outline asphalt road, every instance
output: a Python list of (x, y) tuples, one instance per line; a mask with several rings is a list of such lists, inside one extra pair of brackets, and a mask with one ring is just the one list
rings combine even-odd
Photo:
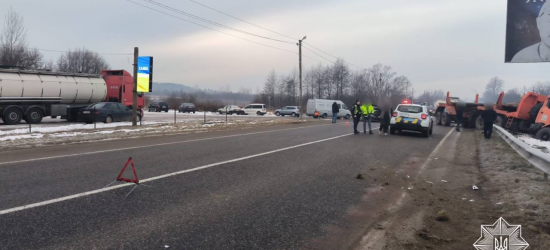
[[(426, 159), (450, 128), (435, 127), (433, 137), (429, 139), (413, 133), (392, 136), (368, 135), (352, 135), (344, 123), (313, 122), (313, 123), (263, 127), (245, 131), (231, 131), (159, 137), (140, 138), (0, 152), (0, 249), (163, 249), (168, 246), (172, 249), (296, 249), (309, 245), (311, 241), (330, 237), (327, 227), (344, 226), (346, 213), (360, 201), (371, 184), (369, 180), (356, 180), (355, 175), (368, 171), (371, 179), (382, 173), (376, 170), (382, 166), (398, 169), (411, 157)], [(140, 185), (126, 198), (133, 186), (115, 186), (110, 190), (101, 189), (114, 180), (129, 156), (134, 158), (139, 178), (148, 186)], [(128, 170), (124, 176), (132, 177)]]

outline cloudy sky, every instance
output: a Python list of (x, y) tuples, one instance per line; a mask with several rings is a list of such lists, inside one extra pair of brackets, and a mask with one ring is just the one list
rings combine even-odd
[[(307, 35), (306, 42), (360, 67), (369, 67), (377, 63), (389, 64), (395, 71), (408, 77), (413, 83), (416, 92), (431, 89), (449, 90), (455, 95), (470, 98), (477, 92), (482, 93), (486, 82), (494, 75), (504, 79), (506, 88), (519, 87), (550, 79), (550, 64), (504, 64), (506, 14), (506, 1), (502, 0), (322, 0), (262, 0), (195, 0), (202, 3), (283, 34), (298, 38)], [(132, 53), (135, 46), (140, 47), (140, 54), (155, 56), (155, 81), (179, 83), (204, 88), (218, 89), (228, 86), (234, 91), (244, 88), (255, 90), (262, 85), (270, 69), (284, 74), (298, 67), (298, 55), (266, 47), (229, 36), (150, 10), (125, 0), (1, 0), (0, 10), (5, 13), (11, 7), (24, 16), (30, 45), (41, 49), (60, 50), (83, 47), (102, 53)], [(198, 16), (236, 28), (277, 39), (290, 40), (286, 37), (274, 34), (207, 9), (188, 0), (155, 0), (161, 3)], [(237, 36), (286, 50), (297, 51), (296, 45), (271, 41), (223, 30)], [(112, 67), (131, 70), (131, 56), (104, 55)], [(325, 60), (304, 49), (304, 55), (318, 60), (303, 58), (306, 68)], [(55, 59), (60, 53), (44, 51), (45, 57)], [(146, 5), (143, 0), (131, 0)]]

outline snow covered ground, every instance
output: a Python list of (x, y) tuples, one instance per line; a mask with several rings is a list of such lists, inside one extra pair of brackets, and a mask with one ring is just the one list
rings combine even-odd
[(534, 138), (529, 135), (518, 135), (517, 138), (521, 140), (535, 148), (542, 150), (543, 152), (550, 153), (550, 141), (542, 141)]

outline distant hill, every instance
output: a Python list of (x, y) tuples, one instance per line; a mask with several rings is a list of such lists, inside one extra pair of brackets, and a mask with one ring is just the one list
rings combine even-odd
[(153, 95), (168, 96), (171, 92), (176, 91), (182, 91), (188, 93), (193, 93), (197, 91), (195, 88), (187, 86), (182, 84), (170, 83), (165, 83), (153, 82)]
[(218, 91), (209, 89), (201, 89), (181, 84), (171, 83), (163, 83), (153, 82), (153, 92), (148, 94), (156, 99), (162, 99), (168, 97), (173, 92), (178, 92), (193, 93), (199, 100), (204, 101), (219, 101), (230, 104), (245, 104), (249, 103), (254, 99), (254, 95), (250, 94)]

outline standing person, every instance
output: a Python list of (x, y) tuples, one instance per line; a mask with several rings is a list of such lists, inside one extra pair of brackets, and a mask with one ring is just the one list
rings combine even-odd
[(457, 132), (461, 132), (460, 127), (462, 125), (463, 117), (463, 109), (464, 111), (466, 104), (463, 102), (461, 101), (457, 104), (456, 109), (456, 130)]
[(351, 113), (352, 113), (354, 125), (354, 134), (358, 134), (360, 133), (357, 129), (357, 127), (361, 117), (361, 112), (360, 105), (361, 105), (359, 100), (356, 100), (356, 102), (352, 107)]
[(337, 121), (337, 117), (339, 110), (338, 104), (335, 101), (332, 105), (332, 123), (336, 123)]
[(483, 118), (484, 124), (484, 136), (486, 139), (490, 139), (492, 134), (493, 127), (494, 121), (495, 121), (497, 117), (497, 113), (493, 110), (493, 106), (491, 105), (487, 105), (486, 103), (485, 108), (486, 109), (482, 112), (481, 117)]
[(391, 111), (387, 108), (384, 107), (382, 111), (380, 122), (379, 134), (382, 134), (383, 131), (386, 136), (387, 136), (388, 130), (388, 128), (390, 124), (391, 114), (390, 116)]
[(366, 126), (368, 122), (369, 131), (369, 134), (373, 134), (372, 129), (371, 117), (374, 113), (374, 108), (370, 102), (368, 100), (366, 103), (361, 106), (361, 109), (363, 117), (363, 124), (364, 134), (366, 134)]

